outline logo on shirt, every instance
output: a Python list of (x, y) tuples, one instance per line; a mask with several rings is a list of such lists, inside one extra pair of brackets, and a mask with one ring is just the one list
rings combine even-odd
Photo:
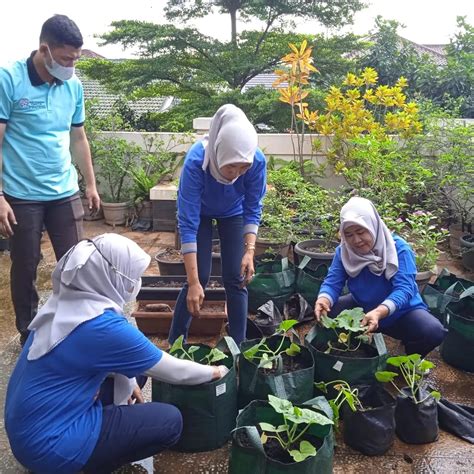
[(45, 101), (39, 100), (31, 100), (27, 98), (22, 98), (18, 100), (18, 106), (21, 110), (26, 111), (32, 111), (36, 110), (45, 109), (46, 105)]

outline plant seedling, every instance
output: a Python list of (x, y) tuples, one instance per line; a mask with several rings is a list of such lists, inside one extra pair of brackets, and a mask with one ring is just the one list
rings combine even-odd
[[(405, 381), (411, 392), (411, 396), (415, 404), (419, 404), (424, 402), (430, 395), (438, 401), (442, 395), (437, 391), (431, 391), (422, 399), (420, 399), (420, 389), (424, 388), (426, 382), (424, 378), (435, 365), (431, 361), (423, 360), (419, 354), (411, 354), (411, 355), (392, 357), (387, 359), (387, 364), (398, 367)], [(402, 392), (394, 382), (394, 380), (399, 374), (389, 371), (379, 371), (375, 373), (376, 379), (380, 382), (390, 382), (397, 390), (401, 394)]]
[(263, 422), (258, 424), (262, 430), (261, 439), (263, 445), (270, 439), (276, 439), (282, 448), (288, 452), (295, 462), (300, 462), (311, 456), (315, 456), (317, 453), (316, 448), (308, 441), (304, 440), (300, 441), (311, 425), (317, 424), (322, 425), (333, 424), (333, 421), (324, 415), (310, 409), (295, 407), (290, 401), (278, 398), (272, 395), (268, 395), (269, 403), (275, 412), (283, 415), (283, 424), (278, 426)]
[(291, 329), (299, 321), (293, 320), (285, 320), (280, 323), (274, 335), (281, 335), (281, 339), (280, 343), (276, 349), (272, 350), (267, 343), (267, 338), (263, 337), (257, 344), (251, 347), (243, 353), (245, 358), (250, 361), (259, 361), (258, 368), (269, 369), (277, 369), (282, 367), (282, 353), (292, 357), (300, 353), (301, 349), (296, 343), (292, 342), (288, 348), (283, 350), (283, 346), (285, 339), (285, 333)]
[(328, 329), (333, 329), (337, 336), (337, 342), (343, 347), (337, 348), (332, 346), (331, 341), (327, 342), (328, 347), (325, 353), (329, 353), (333, 349), (345, 351), (355, 351), (360, 347), (361, 343), (369, 343), (370, 339), (368, 334), (366, 334), (367, 328), (360, 326), (365, 314), (361, 308), (357, 307), (352, 309), (342, 311), (336, 318), (331, 318), (325, 315), (322, 316), (321, 321), (322, 325)]
[(351, 388), (347, 381), (341, 380), (335, 380), (326, 383), (324, 382), (318, 382), (313, 385), (326, 395), (328, 392), (328, 388), (332, 385), (334, 389), (338, 391), (336, 398), (328, 401), (333, 411), (333, 418), (336, 429), (338, 425), (340, 409), (343, 403), (347, 403), (352, 411), (363, 411), (364, 407), (358, 396), (358, 388)]
[(194, 357), (194, 353), (199, 349), (199, 346), (189, 346), (187, 350), (184, 348), (183, 343), (184, 338), (181, 334), (175, 341), (169, 351), (169, 353), (180, 359), (185, 359), (209, 365), (228, 357), (225, 353), (220, 350), (216, 348), (211, 349), (209, 353), (198, 361), (196, 361)]

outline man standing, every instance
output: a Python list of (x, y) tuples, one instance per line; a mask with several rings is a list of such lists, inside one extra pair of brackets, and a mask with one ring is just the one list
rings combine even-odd
[(86, 181), (86, 195), (91, 209), (99, 210), (100, 200), (96, 187), (89, 146), (84, 129), (85, 111), (82, 85), (74, 74), (74, 64), (80, 57), (83, 38), (76, 24), (65, 15), (55, 15), (44, 23), (41, 30), (39, 49), (33, 52), (28, 59), (18, 61), (7, 67), (0, 68), (0, 233), (10, 238), (11, 260), (11, 290), (21, 345), (25, 343), (28, 333), (28, 325), (37, 313), (38, 297), (35, 284), (37, 268), (40, 258), (40, 242), (44, 225), (48, 233), (58, 260), (75, 244), (82, 238), (82, 225), (83, 209), (78, 190), (78, 180), (72, 157), (76, 160)]

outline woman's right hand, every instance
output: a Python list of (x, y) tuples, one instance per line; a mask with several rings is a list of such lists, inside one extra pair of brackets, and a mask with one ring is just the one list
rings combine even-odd
[(321, 316), (326, 315), (330, 311), (331, 307), (331, 303), (328, 298), (324, 297), (319, 297), (321, 298), (318, 298), (315, 304), (315, 309), (314, 311), (316, 319), (318, 322), (321, 320)]
[(221, 366), (214, 366), (213, 369), (213, 375), (212, 380), (217, 380), (223, 378), (229, 371), (229, 369), (225, 366), (223, 365), (219, 365)]
[(187, 300), (187, 308), (193, 317), (198, 317), (204, 298), (204, 291), (200, 283), (189, 285), (188, 289)]

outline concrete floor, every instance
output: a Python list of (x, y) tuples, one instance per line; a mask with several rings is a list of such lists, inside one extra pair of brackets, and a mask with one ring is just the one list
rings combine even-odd
[[(425, 445), (408, 445), (398, 440), (386, 455), (377, 457), (368, 457), (360, 454), (345, 445), (340, 434), (337, 437), (338, 444), (334, 457), (334, 472), (344, 474), (365, 472), (372, 473), (474, 473), (474, 446), (441, 430), (438, 442)], [(2, 368), (0, 374), (0, 403), (3, 408), (7, 382), (20, 350), (19, 342), (14, 323), (14, 317), (9, 288), (9, 271), (10, 261), (8, 253), (0, 253), (0, 348)], [(189, 474), (226, 473), (230, 444), (212, 452), (188, 454), (171, 452), (164, 452), (154, 458), (155, 473), (168, 474), (184, 473)], [(440, 390), (444, 397), (454, 402), (474, 405), (474, 375), (457, 370), (444, 363), (441, 359), (437, 350), (428, 357), (437, 364), (430, 377), (432, 384)], [(153, 257), (161, 247), (174, 246), (174, 233), (134, 232), (121, 226), (114, 229), (100, 221), (84, 223), (87, 237), (114, 231), (133, 239)], [(46, 236), (42, 245), (43, 257), (38, 272), (38, 287), (43, 302), (51, 290), (50, 276), (55, 264), (54, 254)], [(0, 474), (13, 474), (27, 472), (13, 459), (4, 430), (3, 413), (2, 408), (0, 422)], [(440, 268), (447, 267), (452, 271), (473, 280), (474, 276), (465, 272), (458, 261), (442, 255), (438, 263)], [(386, 338), (387, 345), (391, 353), (396, 353), (400, 350), (397, 342)], [(121, 472), (148, 472), (142, 466), (124, 468)], [(146, 274), (154, 275), (158, 273), (156, 262), (152, 261)], [(165, 341), (161, 339), (153, 339), (158, 346), (165, 347)], [(201, 342), (212, 343), (216, 338), (207, 338)], [(308, 331), (308, 326), (301, 331)]]

